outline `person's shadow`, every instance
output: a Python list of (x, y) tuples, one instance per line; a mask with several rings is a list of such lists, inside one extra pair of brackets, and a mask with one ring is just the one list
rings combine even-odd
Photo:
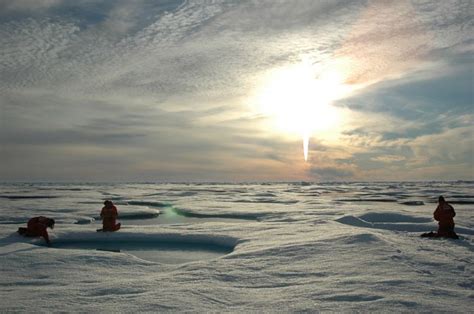
[(9, 250), (8, 248), (5, 248), (1, 251), (3, 251), (0, 255), (0, 256), (4, 256), (10, 254), (25, 251), (29, 251), (39, 249), (45, 247), (36, 244), (34, 240), (32, 242), (33, 238), (26, 238), (20, 235), (16, 232), (14, 232), (7, 236), (7, 237), (0, 239), (0, 246), (5, 246), (10, 244), (21, 243), (33, 244), (36, 247), (22, 248), (13, 248)]

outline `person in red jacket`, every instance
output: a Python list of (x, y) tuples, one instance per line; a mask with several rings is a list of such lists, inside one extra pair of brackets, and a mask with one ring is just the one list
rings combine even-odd
[(456, 214), (453, 207), (445, 201), (444, 197), (440, 196), (438, 200), (438, 205), (436, 209), (433, 214), (434, 218), (438, 223), (439, 227), (437, 232), (438, 236), (443, 237), (458, 238), (454, 230), (454, 226), (455, 226), (453, 218), (454, 218)]
[(49, 218), (42, 216), (34, 217), (29, 220), (27, 224), (27, 228), (21, 227), (18, 229), (18, 233), (25, 236), (30, 237), (43, 237), (48, 245), (51, 244), (47, 230), (48, 227), (53, 229), (55, 223), (54, 219)]
[(116, 231), (120, 229), (121, 225), (120, 223), (116, 224), (116, 220), (118, 216), (117, 208), (114, 205), (109, 199), (104, 202), (104, 206), (101, 211), (100, 217), (102, 218), (103, 224), (103, 228), (98, 230), (99, 231)]
[(438, 201), (438, 205), (436, 209), (433, 214), (434, 219), (438, 222), (438, 230), (435, 234), (435, 232), (426, 233), (421, 236), (425, 237), (445, 237), (449, 238), (458, 239), (459, 238), (454, 231), (454, 218), (456, 214), (453, 207), (447, 202), (445, 200), (443, 196), (439, 196)]

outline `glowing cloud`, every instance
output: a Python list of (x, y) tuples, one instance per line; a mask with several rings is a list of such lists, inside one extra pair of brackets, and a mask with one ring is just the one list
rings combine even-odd
[(259, 103), (263, 112), (275, 119), (276, 128), (288, 133), (296, 133), (303, 137), (303, 148), (305, 161), (308, 157), (309, 138), (316, 132), (327, 131), (341, 123), (340, 113), (330, 104), (336, 100), (346, 97), (354, 91), (368, 86), (390, 77), (395, 77), (411, 68), (426, 51), (426, 46), (430, 39), (415, 18), (413, 7), (408, 1), (392, 2), (382, 2), (372, 1), (362, 11), (340, 46), (332, 53), (332, 57), (323, 61), (312, 62), (310, 58), (305, 58), (302, 62), (274, 70), (269, 73), (259, 94)]
[(333, 101), (347, 95), (352, 87), (343, 84), (344, 77), (340, 72), (341, 68), (337, 66), (322, 68), (312, 64), (309, 60), (303, 60), (301, 63), (278, 69), (270, 72), (264, 81), (263, 86), (259, 93), (258, 102), (260, 109), (264, 114), (273, 118), (276, 129), (286, 133), (297, 134), (303, 138), (303, 148), (305, 160), (308, 160), (308, 148), (310, 136), (315, 132), (328, 131), (337, 127), (341, 122), (341, 116), (339, 111), (331, 105)]

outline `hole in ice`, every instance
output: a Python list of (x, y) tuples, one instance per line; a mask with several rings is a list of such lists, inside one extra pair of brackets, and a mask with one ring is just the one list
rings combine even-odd
[(194, 261), (213, 259), (231, 253), (234, 249), (235, 245), (216, 243), (204, 240), (196, 241), (184, 239), (168, 240), (141, 240), (137, 239), (127, 240), (117, 239), (73, 240), (57, 240), (53, 242), (52, 248), (61, 249), (91, 250), (115, 253), (125, 253), (133, 255), (144, 260), (168, 264), (181, 264)]

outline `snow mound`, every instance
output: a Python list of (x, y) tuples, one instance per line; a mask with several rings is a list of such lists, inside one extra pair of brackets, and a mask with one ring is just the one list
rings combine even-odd
[(366, 214), (357, 217), (350, 215), (335, 219), (341, 223), (357, 227), (372, 228), (396, 231), (417, 232), (424, 232), (432, 230), (435, 226), (431, 223), (431, 219), (427, 220), (423, 218), (407, 216), (406, 215), (389, 213), (372, 213)]
[(344, 224), (359, 227), (365, 227), (369, 228), (373, 226), (374, 225), (357, 217), (350, 215), (347, 216), (344, 216), (340, 218), (336, 219), (336, 221), (341, 223)]
[[(368, 213), (358, 216), (358, 217), (350, 215), (344, 216), (336, 219), (337, 222), (348, 225), (358, 227), (379, 229), (396, 231), (415, 232), (425, 232), (435, 230), (437, 229), (437, 224), (430, 218), (418, 217), (395, 213), (376, 213)], [(455, 229), (456, 233), (474, 235), (474, 230), (471, 228), (456, 226)]]
[(363, 234), (358, 234), (348, 237), (345, 238), (343, 242), (347, 244), (353, 244), (357, 245), (368, 244), (372, 244), (376, 242), (383, 242), (380, 238), (373, 234), (367, 233), (361, 233)]

